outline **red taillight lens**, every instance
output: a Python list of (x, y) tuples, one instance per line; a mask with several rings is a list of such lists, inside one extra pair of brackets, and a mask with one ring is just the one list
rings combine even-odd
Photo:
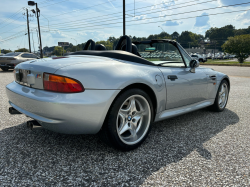
[(62, 76), (55, 75), (46, 73), (44, 73), (43, 76), (44, 91), (45, 90), (57, 92), (66, 93), (72, 93), (83, 92), (84, 90), (84, 88), (80, 82), (76, 80)]

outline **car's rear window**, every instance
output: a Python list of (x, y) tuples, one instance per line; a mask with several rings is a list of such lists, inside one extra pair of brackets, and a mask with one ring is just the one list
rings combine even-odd
[(22, 53), (18, 52), (10, 52), (12, 53), (8, 53), (3, 56), (17, 56)]

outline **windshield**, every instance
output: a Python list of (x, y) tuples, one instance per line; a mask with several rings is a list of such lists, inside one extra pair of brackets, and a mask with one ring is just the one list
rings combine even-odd
[(21, 52), (10, 52), (12, 53), (8, 53), (3, 56), (19, 56), (17, 55), (21, 54)]
[(181, 63), (184, 67), (184, 65), (182, 57), (179, 51), (175, 46), (170, 43), (166, 42), (160, 42), (162, 43), (143, 44), (137, 44), (138, 51), (142, 58), (144, 58), (153, 63), (157, 65), (172, 66), (180, 66)]

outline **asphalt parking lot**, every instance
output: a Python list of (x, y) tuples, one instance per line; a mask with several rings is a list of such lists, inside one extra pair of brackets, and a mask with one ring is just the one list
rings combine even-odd
[(9, 115), (8, 110), (9, 106), (4, 87), (13, 80), (13, 72), (0, 72), (0, 186), (141, 186), (250, 186), (250, 78), (250, 67), (234, 67), (210, 66), (216, 70), (227, 73), (230, 77), (231, 83), (231, 90), (227, 107), (224, 112), (216, 113), (204, 109), (153, 124), (153, 128), (146, 141), (138, 149), (128, 152), (120, 152), (107, 146), (100, 141), (97, 135), (67, 135), (59, 134), (42, 129), (33, 131), (26, 128), (26, 121), (30, 119), (22, 115)]

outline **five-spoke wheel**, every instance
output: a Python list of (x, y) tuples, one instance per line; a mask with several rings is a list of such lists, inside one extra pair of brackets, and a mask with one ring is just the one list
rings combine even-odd
[(137, 89), (131, 89), (126, 91), (119, 95), (113, 103), (110, 109), (102, 129), (102, 133), (101, 134), (104, 141), (109, 144), (116, 148), (127, 151), (133, 149), (137, 147), (144, 141), (147, 136), (149, 132), (152, 121), (153, 111), (152, 103), (150, 97), (143, 90)]
[(148, 102), (143, 96), (139, 95), (132, 95), (122, 104), (117, 116), (116, 126), (118, 135), (123, 142), (130, 145), (135, 144), (142, 139), (145, 135), (149, 127), (151, 119), (151, 110)]
[(218, 89), (218, 90), (215, 100), (214, 104), (210, 107), (213, 111), (215, 111), (220, 112), (224, 110), (226, 106), (228, 100), (229, 88), (228, 82), (225, 80), (223, 80), (220, 85)]

